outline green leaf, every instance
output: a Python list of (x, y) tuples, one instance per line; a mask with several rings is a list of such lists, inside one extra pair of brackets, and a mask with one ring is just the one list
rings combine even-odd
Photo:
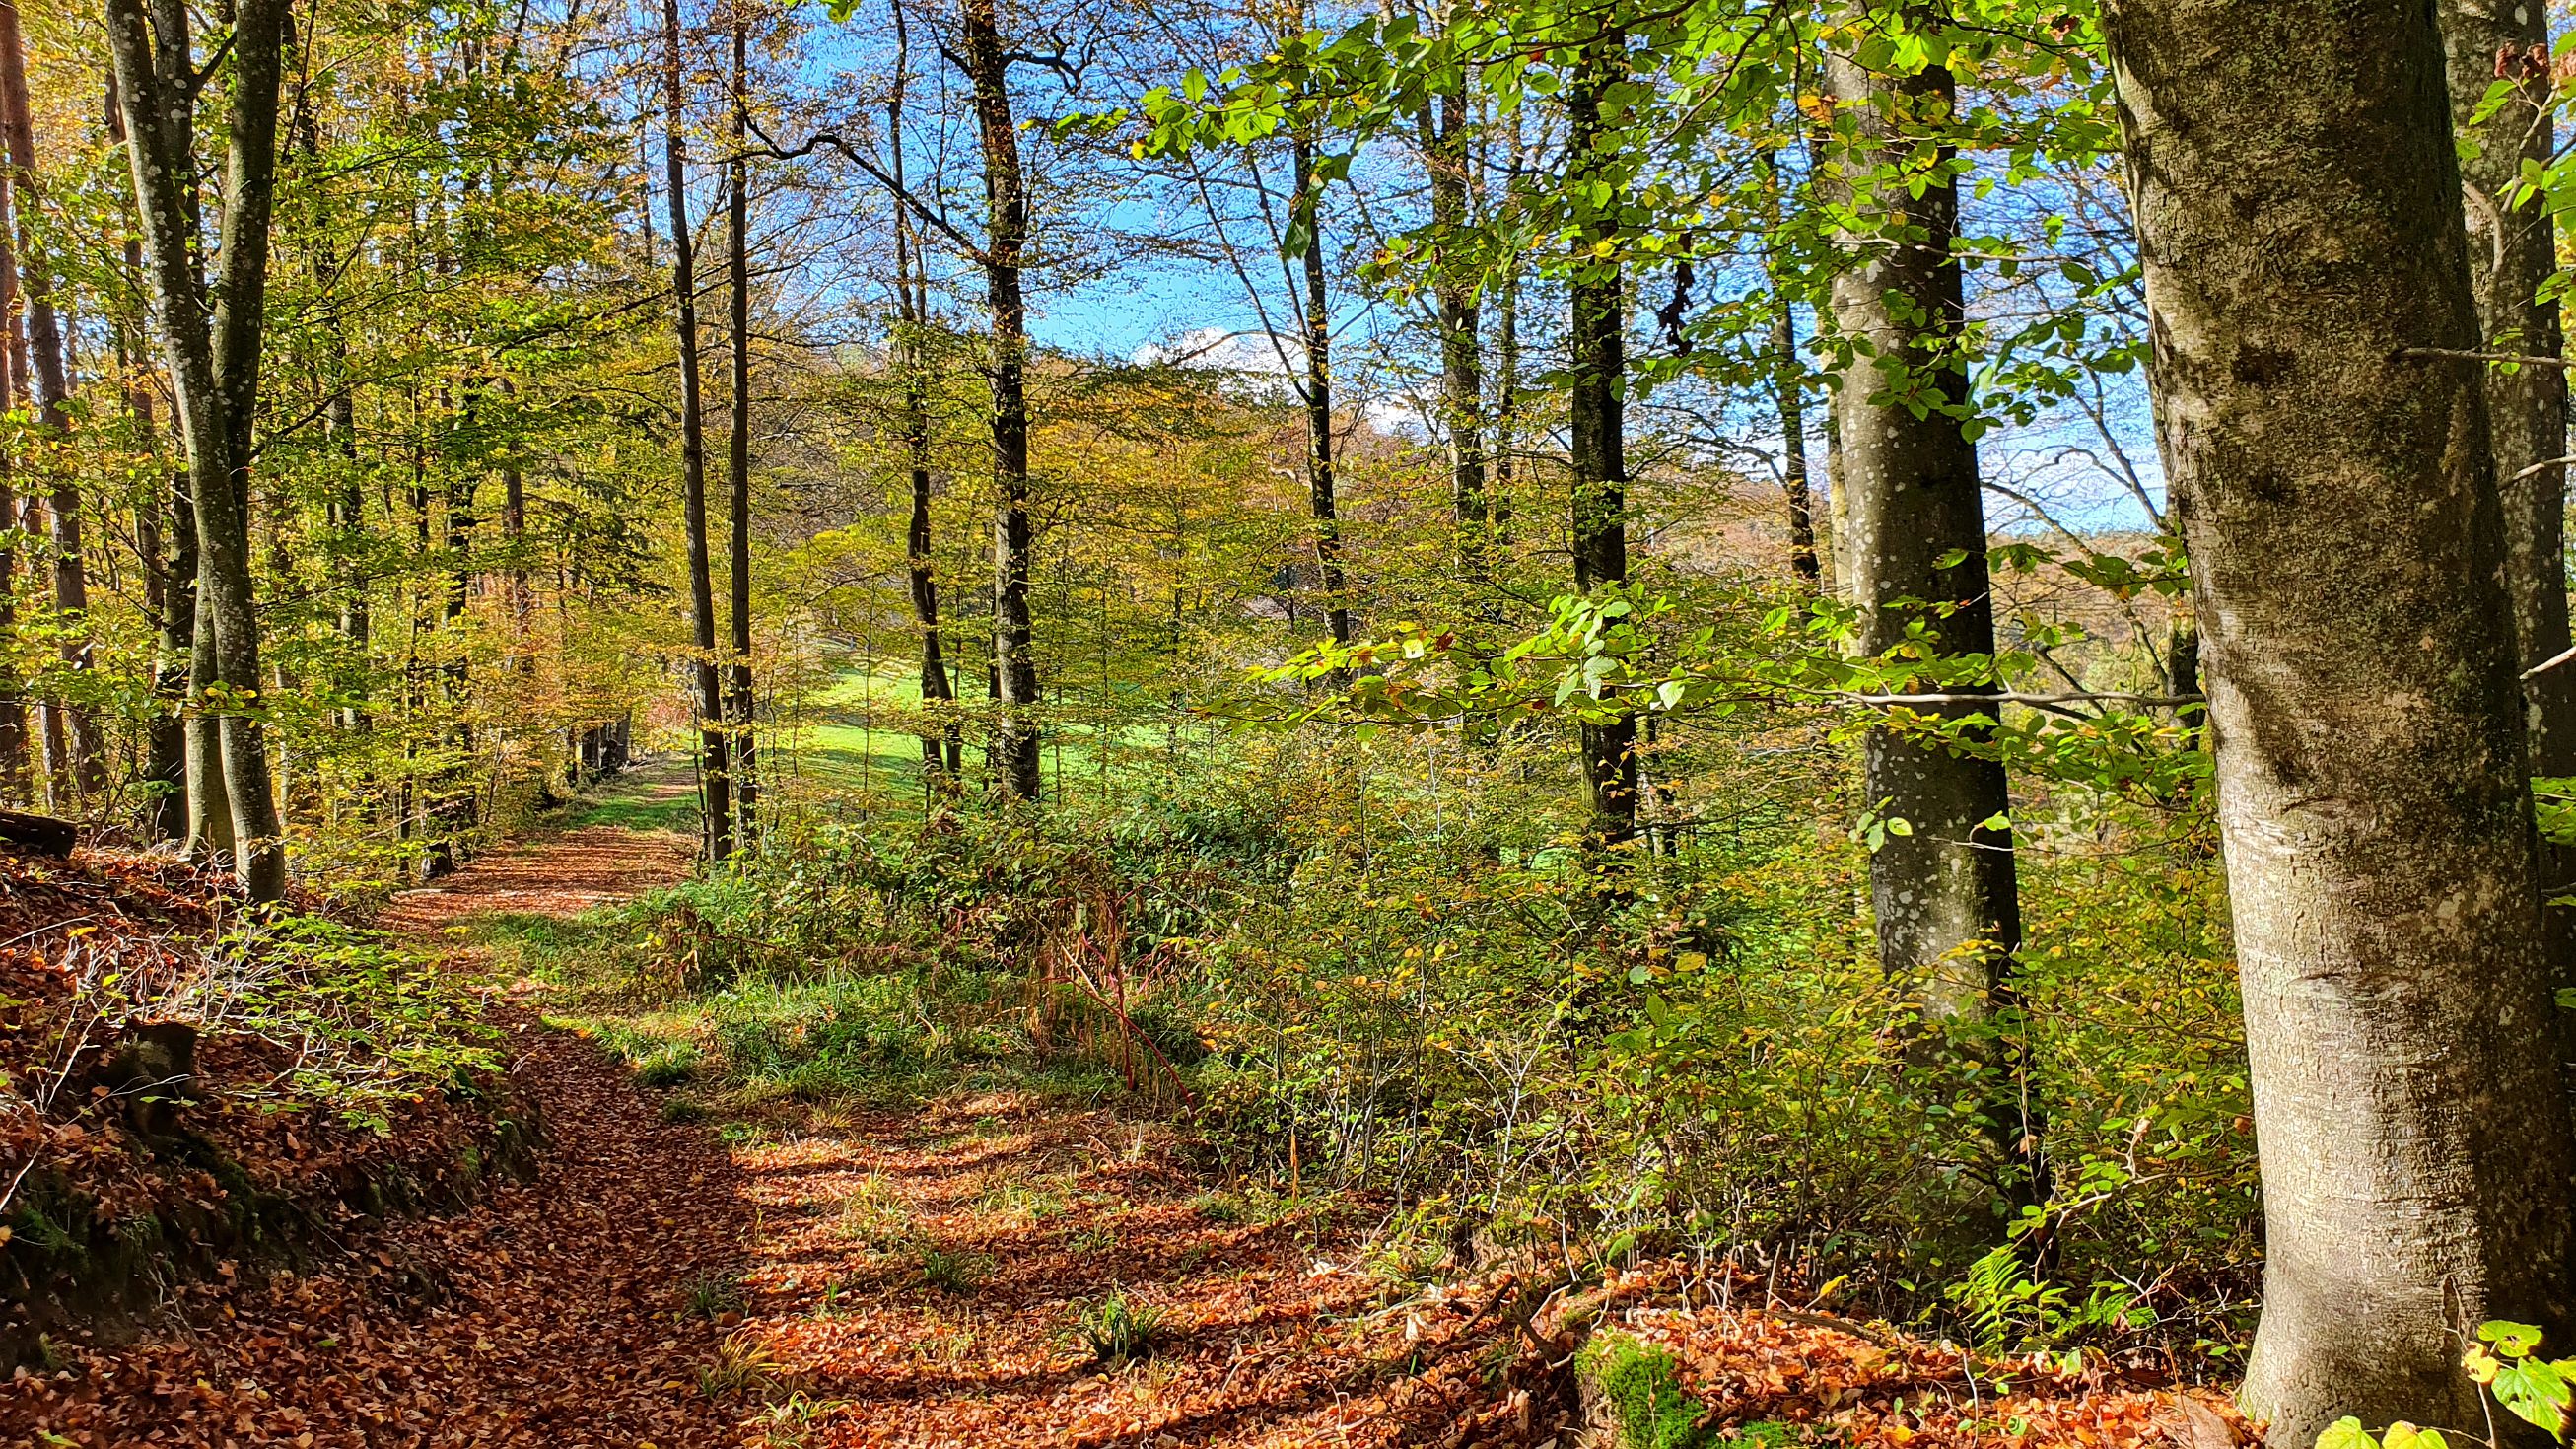
[(2338, 1420), (2319, 1433), (2314, 1449), (2381, 1449), (2379, 1442), (2364, 1428), (2358, 1418), (2348, 1416)]
[(2542, 1340), (2543, 1332), (2539, 1326), (2504, 1320), (2492, 1320), (2481, 1324), (2476, 1331), (2478, 1340), (2494, 1345), (2500, 1354), (2508, 1358), (2527, 1358)]

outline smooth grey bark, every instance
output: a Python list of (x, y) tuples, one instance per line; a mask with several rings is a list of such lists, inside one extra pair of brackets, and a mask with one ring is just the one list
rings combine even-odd
[(730, 372), (728, 479), (728, 535), (730, 650), (725, 673), (725, 713), (733, 754), (733, 781), (738, 840), (747, 850), (757, 843), (758, 786), (754, 688), (751, 668), (752, 630), (750, 524), (750, 334), (748, 276), (748, 166), (747, 25), (737, 5), (732, 26), (734, 127), (728, 198), (728, 261)]
[[(1625, 583), (1628, 575), (1624, 438), (1626, 296), (1624, 272), (1616, 261), (1585, 257), (1571, 275), (1569, 423), (1572, 488), (1572, 544), (1577, 590)], [(1625, 841), (1635, 834), (1639, 783), (1635, 717), (1624, 713), (1609, 721), (1579, 725), (1581, 762), (1590, 795), (1592, 835), (1604, 844)], [(1606, 163), (1602, 95), (1625, 68), (1625, 41), (1613, 32), (1589, 41), (1565, 91), (1569, 122), (1568, 170), (1583, 182), (1596, 179)], [(1615, 214), (1587, 215), (1578, 237), (1585, 252), (1615, 233)]]
[[(2437, 0), (2455, 135), (2476, 152), (2461, 165), (2469, 270), (2483, 347), (2489, 350), (2555, 357), (2563, 346), (2559, 307), (2537, 295), (2556, 267), (2555, 226), (2540, 196), (2513, 207), (2510, 194), (2526, 161), (2547, 165), (2553, 149), (2548, 8), (2541, 0)], [(2567, 650), (2570, 638), (2564, 543), (2568, 404), (2566, 374), (2557, 368), (2485, 368), (2483, 378), (2495, 479), (2503, 510), (2507, 588), (2523, 666), (2526, 670)], [(2576, 775), (2576, 668), (2561, 667), (2525, 680), (2527, 726), (2535, 775)], [(2513, 82), (2512, 96), (2485, 122), (2473, 125), (2474, 114), (2499, 78)]]
[(2485, 1414), (2459, 1363), (2459, 1329), (2498, 1316), (2542, 1325), (2552, 1343), (2568, 1343), (2571, 1134), (2561, 1095), (2538, 893), (2519, 666), (2480, 365), (2411, 351), (2478, 348), (2440, 39), (2428, 4), (2122, 0), (2105, 7), (2150, 311), (2161, 452), (2191, 556), (2252, 1079), (2266, 1221), (2265, 1298), (2242, 1396), (2281, 1449), (2305, 1449), (2338, 1416), (2475, 1428)]
[[(1843, 53), (1827, 58), (1827, 88), (1839, 112), (1855, 117), (1858, 136), (1841, 160), (1855, 209), (1868, 226), (1837, 238), (1846, 255), (1831, 297), (1836, 332), (1856, 353), (1834, 394), (1843, 510), (1836, 520), (1860, 617), (1859, 650), (1875, 656), (1907, 640), (1910, 625), (1923, 619), (1947, 655), (1991, 655), (1994, 632), (1978, 459), (1957, 411), (1968, 403), (1968, 377), (1958, 342), (1964, 313), (1961, 269), (1954, 255), (1958, 197), (1944, 151), (1917, 198), (1893, 171), (1906, 165), (1924, 128), (1945, 123), (1954, 100), (1952, 74), (1941, 66), (1907, 78), (1873, 75)], [(1935, 1020), (1983, 1021), (1993, 1015), (2022, 935), (2011, 833), (1986, 823), (2009, 808), (2003, 766), (1884, 726), (1870, 730), (1864, 746), (1864, 793), (1868, 807), (1911, 826), (1872, 855), (1870, 877), (1881, 963), (1891, 977), (1924, 981), (1924, 1014)], [(1926, 708), (1952, 720), (1995, 713), (1996, 708), (1963, 703)], [(1898, 604), (1909, 597), (1951, 607), (1945, 618)], [(1870, 12), (1896, 25), (1920, 13), (1893, 6)]]
[(263, 680), (251, 577), (246, 496), (257, 397), (286, 0), (245, 0), (236, 8), (232, 48), (231, 111), (216, 278), (210, 289), (197, 263), (194, 166), (187, 161), (191, 78), (182, 6), (164, 3), (148, 21), (142, 0), (108, 0), (106, 12), (155, 312), (177, 398), (200, 555), (198, 631), (207, 684), (221, 686), (221, 699), (197, 696), (203, 710), (218, 715), (220, 768), (191, 771), (192, 810), (209, 814), (216, 806), (210, 777), (220, 774), (237, 871), (253, 900), (279, 899), (285, 891), (286, 859), (258, 709)]
[(988, 241), (983, 259), (992, 319), (992, 434), (997, 503), (994, 533), (994, 678), (997, 715), (988, 756), (1000, 783), (1021, 800), (1036, 800), (1040, 791), (1040, 731), (1030, 712), (1040, 699), (1029, 599), (1032, 558), (1025, 369), (1028, 349), (1022, 272), (1029, 225), (1025, 182), (1008, 87), (1008, 58), (999, 35), (995, 0), (966, 0), (961, 9), (964, 67), (972, 86), (984, 164)]
[[(35, 222), (37, 163), (22, 38), (16, 4), (0, 0), (0, 139), (4, 139), (16, 210), (17, 239), (15, 261), (34, 376), (38, 422), (56, 439), (68, 435), (69, 382), (62, 325), (53, 302), (53, 274)], [(55, 468), (47, 513), (53, 557), (54, 608), (59, 624), (73, 626), (59, 645), (59, 658), (76, 674), (95, 667), (87, 626), (88, 596), (78, 475), (71, 468)], [(105, 791), (107, 775), (104, 743), (95, 708), (76, 699), (55, 708), (65, 733), (62, 758), (49, 761), (49, 788), (84, 801)]]
[[(2541, 195), (2513, 205), (2512, 193), (2525, 165), (2548, 166), (2555, 144), (2548, 5), (2541, 0), (2437, 0), (2455, 137), (2472, 153), (2460, 159), (2469, 274), (2486, 350), (2556, 357), (2563, 347), (2560, 307), (2538, 295), (2556, 268), (2556, 229)], [(2571, 643), (2565, 551), (2568, 378), (2561, 368), (2483, 368), (2494, 476), (2504, 521), (2505, 579), (2521, 664), (2530, 673), (2522, 681), (2531, 772), (2548, 778), (2576, 775), (2576, 666), (2539, 667), (2565, 655)], [(2560, 987), (2576, 987), (2576, 908), (2543, 907), (2555, 979)], [(2545, 840), (2541, 843), (2544, 900), (2576, 886), (2576, 852)], [(2511, 83), (2510, 96), (2481, 124), (2474, 119), (2490, 89), (2500, 80)], [(2567, 1022), (2571, 1050), (2576, 1052), (2576, 1022)]]
[(694, 241), (687, 210), (682, 45), (678, 0), (663, 0), (665, 167), (673, 251), (672, 273), (681, 388), (683, 502), (690, 589), (693, 655), (690, 665), (694, 711), (699, 727), (704, 846), (711, 860), (723, 860), (731, 853), (733, 824), (726, 734), (723, 727), (707, 520), (701, 374), (695, 294)]

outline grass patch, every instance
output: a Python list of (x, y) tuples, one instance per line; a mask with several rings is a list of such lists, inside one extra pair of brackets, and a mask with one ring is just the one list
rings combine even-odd
[(1120, 1290), (1103, 1299), (1076, 1305), (1076, 1328), (1094, 1363), (1113, 1370), (1150, 1357), (1164, 1345), (1163, 1314), (1159, 1308), (1134, 1301)]
[(934, 1246), (925, 1246), (918, 1254), (918, 1263), (922, 1279), (926, 1285), (947, 1292), (964, 1294), (974, 1292), (990, 1274), (991, 1262), (979, 1254), (952, 1251)]
[(690, 1278), (679, 1287), (676, 1316), (683, 1319), (696, 1318), (711, 1322), (745, 1309), (745, 1298), (740, 1278), (733, 1274), (712, 1273)]

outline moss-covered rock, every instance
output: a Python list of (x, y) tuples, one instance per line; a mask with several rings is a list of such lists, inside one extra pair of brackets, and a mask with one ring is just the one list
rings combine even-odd
[(1613, 1449), (1704, 1449), (1721, 1441), (1718, 1431), (1701, 1424), (1707, 1408), (1682, 1385), (1673, 1356), (1628, 1334), (1606, 1330), (1595, 1334), (1576, 1358), (1576, 1375), (1587, 1420), (1595, 1439)]

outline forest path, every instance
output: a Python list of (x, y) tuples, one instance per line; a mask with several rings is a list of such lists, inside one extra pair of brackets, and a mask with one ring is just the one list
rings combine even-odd
[[(1520, 1417), (1484, 1389), (1498, 1325), (1493, 1292), (1424, 1292), (1364, 1268), (1361, 1226), (1348, 1211), (1212, 1192), (1170, 1125), (1013, 1092), (958, 1096), (906, 1111), (776, 1103), (757, 1125), (689, 1123), (598, 1046), (537, 1021), (541, 985), (506, 984), (517, 1077), (541, 1102), (546, 1135), (537, 1175), (456, 1216), (387, 1223), (299, 1274), (260, 1267), (182, 1291), (176, 1313), (131, 1346), (90, 1351), (33, 1444), (681, 1449), (685, 1446), (1374, 1446), (1520, 1442)], [(684, 836), (597, 821), (647, 819), (691, 791), (685, 774), (648, 770), (622, 782), (567, 829), (495, 852), (432, 887), (400, 894), (381, 918), (471, 972), (490, 968), (460, 937), (499, 916), (570, 917), (683, 876), (693, 847)], [(1097, 1364), (1076, 1327), (1082, 1308), (1114, 1297), (1160, 1317), (1157, 1353), (1133, 1365)]]

